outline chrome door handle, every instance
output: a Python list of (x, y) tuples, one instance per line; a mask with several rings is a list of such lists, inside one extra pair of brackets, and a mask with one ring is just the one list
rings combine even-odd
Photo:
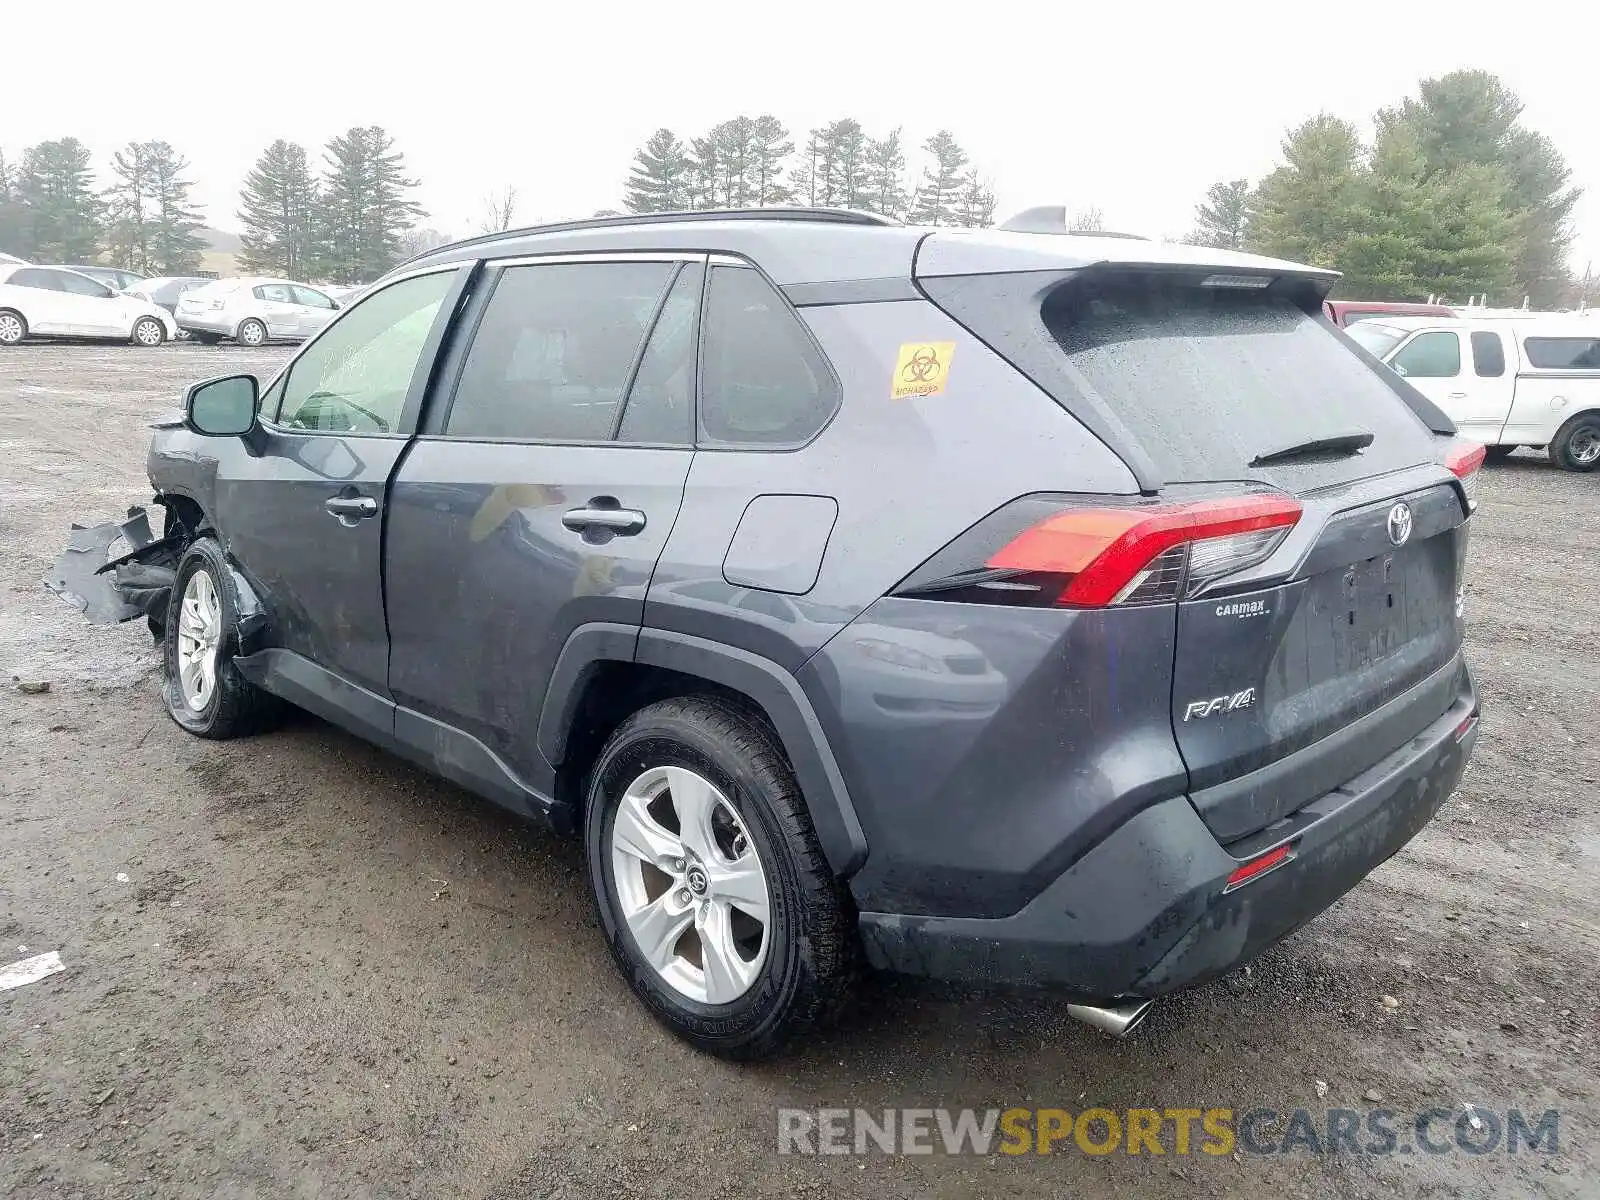
[(562, 523), (566, 528), (575, 532), (587, 532), (591, 530), (606, 530), (620, 536), (635, 535), (646, 527), (646, 514), (638, 510), (609, 507), (582, 507), (567, 511), (562, 518)]
[(336, 496), (325, 501), (324, 507), (331, 514), (339, 518), (346, 524), (376, 515), (378, 511), (378, 503), (374, 498), (365, 496), (353, 497)]
[(1452, 392), (1447, 394), (1447, 398), (1454, 400), (1466, 399), (1469, 393), (1461, 392)]

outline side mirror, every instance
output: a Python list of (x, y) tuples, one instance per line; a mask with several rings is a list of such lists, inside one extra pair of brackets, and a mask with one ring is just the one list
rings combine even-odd
[(245, 374), (217, 378), (192, 385), (185, 395), (185, 414), (188, 425), (196, 432), (210, 436), (244, 436), (255, 426), (259, 381), (252, 375)]

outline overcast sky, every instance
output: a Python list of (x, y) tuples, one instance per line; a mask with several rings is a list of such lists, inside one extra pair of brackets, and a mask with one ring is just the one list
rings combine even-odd
[(499, 5), (463, 0), (428, 5), (329, 0), (317, 5), (221, 2), (153, 9), (73, 2), (7, 5), (0, 83), (0, 142), (9, 157), (36, 140), (75, 134), (93, 147), (102, 176), (111, 150), (130, 139), (167, 138), (186, 155), (209, 223), (236, 231), (237, 187), (261, 149), (278, 136), (318, 149), (329, 136), (354, 124), (381, 123), (396, 137), (433, 226), (456, 235), (475, 231), (486, 191), (512, 183), (520, 191), (519, 222), (560, 219), (618, 206), (632, 151), (661, 124), (688, 137), (731, 115), (772, 111), (796, 133), (848, 114), (876, 135), (899, 124), (914, 146), (939, 127), (949, 127), (995, 186), (1001, 215), (1038, 203), (1102, 208), (1108, 227), (1162, 236), (1188, 230), (1195, 202), (1216, 179), (1260, 176), (1274, 164), (1284, 128), (1322, 109), (1360, 121), (1413, 90), (1419, 78), (1471, 65), (1499, 73), (1526, 101), (1525, 122), (1553, 138), (1588, 195), (1578, 210), (1574, 269), (1600, 257), (1600, 144), (1596, 131), (1594, 26), (1575, 17), (1584, 5), (1526, 2), (1474, 16), (1471, 5), (1159, 4), (992, 4), (695, 2)]

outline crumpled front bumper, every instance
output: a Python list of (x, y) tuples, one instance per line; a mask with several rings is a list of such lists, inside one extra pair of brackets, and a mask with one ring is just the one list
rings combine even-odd
[[(54, 565), (45, 585), (97, 624), (114, 624), (145, 616), (163, 624), (179, 558), (189, 537), (183, 532), (158, 538), (153, 533), (146, 508), (134, 505), (123, 520), (88, 526), (73, 524), (67, 546)], [(121, 542), (127, 551), (107, 560), (113, 547)]]

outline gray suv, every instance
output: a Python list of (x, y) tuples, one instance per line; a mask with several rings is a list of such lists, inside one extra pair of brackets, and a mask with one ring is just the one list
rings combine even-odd
[[(1476, 735), (1478, 704), (1462, 651), (1461, 574), (1480, 448), (1321, 315), (1332, 273), (1223, 251), (1053, 232), (927, 230), (836, 210), (769, 210), (592, 220), (487, 236), (431, 251), (375, 285), (266, 383), (241, 375), (198, 384), (154, 436), (148, 466), (166, 526), (156, 538), (143, 517), (76, 533), (56, 584), (108, 619), (145, 615), (164, 644), (166, 708), (191, 733), (222, 739), (262, 729), (287, 701), (583, 841), (601, 927), (625, 979), (652, 1013), (696, 1046), (735, 1059), (773, 1054), (839, 1008), (859, 967), (1057, 988), (1086, 1021), (1125, 1034), (1158, 996), (1228, 972), (1313, 917), (1416, 834), (1456, 786)], [(69, 561), (121, 533), (135, 549), (93, 577)]]

